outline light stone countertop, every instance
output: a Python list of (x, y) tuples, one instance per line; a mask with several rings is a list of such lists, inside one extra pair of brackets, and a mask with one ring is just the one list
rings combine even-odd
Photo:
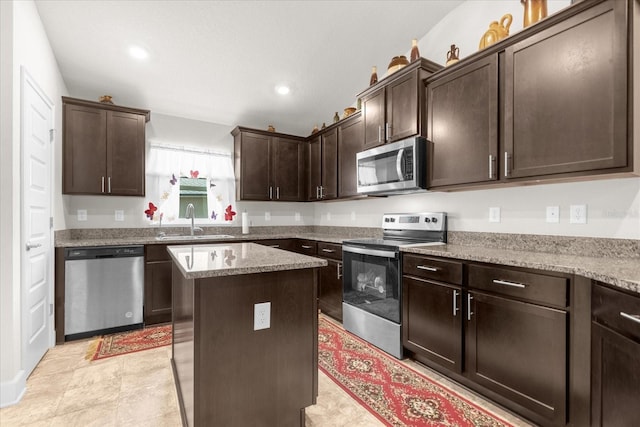
[(259, 273), (288, 270), (322, 267), (328, 264), (326, 260), (252, 243), (222, 243), (218, 244), (206, 244), (171, 246), (166, 248), (186, 279), (190, 279)]
[(472, 246), (446, 244), (444, 245), (403, 248), (403, 252), (457, 259), (490, 263), (536, 269), (548, 271), (574, 274), (599, 281), (640, 294), (640, 258), (621, 258), (593, 257), (514, 250), (509, 250)]

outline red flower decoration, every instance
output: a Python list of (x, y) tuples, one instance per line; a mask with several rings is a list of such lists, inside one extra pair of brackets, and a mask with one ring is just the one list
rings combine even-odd
[(199, 173), (196, 169), (196, 171), (191, 170), (190, 173), (191, 178), (195, 178), (194, 179), (198, 178)]
[(144, 211), (149, 220), (152, 220), (155, 212), (157, 209), (157, 207), (151, 202), (149, 202), (149, 207), (148, 209)]
[(236, 214), (236, 212), (232, 210), (232, 206), (230, 204), (225, 210), (225, 221), (233, 221), (233, 216), (237, 215)]

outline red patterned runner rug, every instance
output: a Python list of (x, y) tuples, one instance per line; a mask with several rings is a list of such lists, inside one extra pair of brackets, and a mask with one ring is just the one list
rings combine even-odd
[(132, 331), (113, 334), (100, 337), (90, 343), (86, 358), (91, 361), (160, 347), (170, 345), (172, 341), (172, 325), (165, 325)]
[(394, 359), (388, 355), (329, 321), (321, 317), (319, 323), (319, 368), (336, 383), (387, 426), (422, 426), (491, 427), (498, 426), (502, 427), (511, 425), (497, 418), (460, 396)]

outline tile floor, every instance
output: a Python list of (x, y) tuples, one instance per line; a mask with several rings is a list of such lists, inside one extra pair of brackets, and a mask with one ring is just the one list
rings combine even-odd
[[(170, 364), (171, 346), (90, 362), (84, 359), (90, 341), (86, 340), (53, 347), (45, 356), (28, 379), (26, 394), (18, 404), (0, 410), (0, 426), (62, 427), (111, 426), (123, 426), (176, 427), (181, 425), (177, 399)], [(320, 371), (319, 380), (319, 394), (317, 404), (306, 409), (306, 427), (373, 427), (384, 425)], [(531, 425), (504, 411), (465, 389), (416, 363), (406, 360), (408, 365), (434, 379), (482, 407), (518, 427)]]

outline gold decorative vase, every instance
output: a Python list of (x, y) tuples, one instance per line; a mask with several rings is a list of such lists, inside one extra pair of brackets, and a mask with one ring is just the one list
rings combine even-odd
[(501, 19), (500, 22), (496, 21), (491, 22), (489, 28), (482, 37), (479, 44), (479, 49), (483, 49), (509, 36), (509, 28), (511, 24), (513, 19), (511, 14), (504, 14)]
[(521, 3), (524, 7), (524, 14), (523, 27), (525, 28), (547, 17), (547, 0), (521, 0)]

